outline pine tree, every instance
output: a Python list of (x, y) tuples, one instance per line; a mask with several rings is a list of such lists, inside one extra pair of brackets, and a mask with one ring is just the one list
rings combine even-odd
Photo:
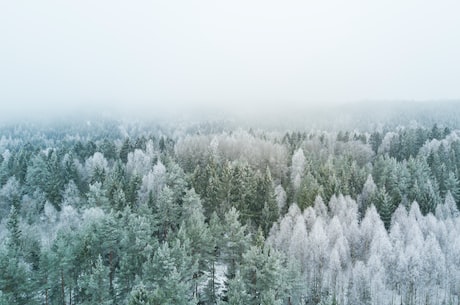
[(379, 147), (382, 142), (383, 138), (381, 134), (379, 132), (375, 131), (370, 136), (369, 140), (369, 144), (371, 144), (372, 149), (377, 155), (378, 149)]
[(229, 161), (223, 163), (220, 177), (220, 181), (219, 200), (222, 204), (222, 211), (225, 213), (230, 207), (234, 205), (233, 198), (232, 193), (233, 195), (233, 189), (235, 186), (233, 179), (233, 169)]
[(391, 199), (386, 191), (385, 186), (377, 191), (375, 198), (375, 205), (380, 216), (384, 224), (386, 229), (389, 230), (391, 223), (391, 219), (392, 215), (396, 208), (396, 205), (394, 205)]
[(197, 266), (191, 256), (190, 244), (188, 240), (182, 242), (176, 238), (170, 245), (168, 242), (164, 242), (144, 264), (143, 267), (143, 279), (144, 283), (148, 289), (160, 289), (166, 285), (168, 285), (169, 276), (174, 272), (178, 274), (178, 279), (186, 286), (191, 298), (192, 294), (192, 284), (193, 274), (197, 271)]
[(245, 286), (244, 281), (239, 272), (237, 273), (236, 273), (235, 277), (229, 281), (227, 299), (228, 299), (227, 303), (230, 305), (245, 305), (250, 304), (250, 298), (246, 290)]
[[(72, 292), (73, 286), (75, 283), (75, 278), (81, 273), (90, 273), (91, 269), (90, 264), (93, 257), (88, 248), (90, 243), (86, 243), (84, 237), (79, 235), (83, 235), (83, 232), (76, 232), (64, 230), (59, 232), (52, 245), (51, 252), (48, 257), (50, 265), (52, 266), (49, 270), (49, 299), (54, 301), (58, 304), (64, 304)], [(80, 297), (80, 295), (73, 295), (76, 297)], [(83, 294), (81, 296), (83, 299)]]
[(245, 232), (247, 226), (242, 226), (238, 219), (239, 218), (239, 214), (237, 210), (232, 207), (224, 216), (223, 226), (224, 232), (222, 243), (222, 255), (224, 260), (227, 265), (227, 277), (230, 279), (234, 278), (237, 271), (238, 267), (241, 262), (243, 254), (246, 251), (249, 241), (248, 237)]
[(39, 264), (37, 272), (35, 278), (37, 285), (37, 290), (45, 299), (45, 304), (49, 304), (50, 298), (50, 290), (52, 287), (52, 277), (53, 269), (55, 268), (54, 263), (54, 257), (52, 252), (48, 249), (42, 247), (40, 254)]
[(105, 210), (109, 210), (110, 206), (109, 199), (107, 198), (105, 190), (102, 188), (102, 184), (99, 182), (95, 182), (97, 183), (89, 185), (89, 190), (87, 194), (88, 199), (87, 201), (89, 206), (92, 207), (97, 207)]
[(62, 191), (64, 190), (65, 182), (64, 178), (62, 176), (63, 171), (62, 171), (59, 158), (56, 151), (49, 152), (49, 154), (46, 166), (47, 166), (47, 176), (45, 177), (46, 181), (44, 186), (45, 188), (44, 190), (47, 196), (47, 199), (55, 206), (58, 211), (60, 211), (60, 204), (62, 201)]
[(4, 301), (4, 304), (16, 304), (20, 305), (33, 304), (37, 304), (31, 293), (32, 292), (30, 282), (31, 275), (29, 270), (29, 266), (20, 258), (16, 254), (13, 249), (10, 251), (0, 248), (0, 302)]
[(217, 170), (217, 165), (214, 160), (210, 160), (206, 167), (206, 172), (207, 182), (203, 196), (205, 212), (205, 215), (210, 216), (214, 212), (219, 212), (219, 207), (222, 202), (219, 202), (220, 198), (219, 193), (220, 185), (220, 181)]
[(459, 181), (453, 172), (449, 172), (449, 173), (445, 182), (444, 182), (446, 189), (446, 191), (451, 193), (452, 196), (456, 202), (460, 203), (460, 183)]
[[(260, 304), (266, 302), (272, 301), (272, 304), (278, 303), (282, 300), (275, 299), (274, 291), (283, 292), (281, 280), (282, 278), (281, 266), (279, 258), (276, 251), (267, 246), (262, 245), (257, 246), (253, 246), (243, 255), (243, 262), (241, 266), (241, 273), (249, 296), (249, 300), (248, 304)], [(266, 298), (271, 295), (272, 298)]]
[(108, 273), (109, 293), (112, 300), (115, 298), (114, 283), (116, 267), (119, 263), (120, 257), (119, 241), (121, 236), (119, 229), (118, 224), (113, 214), (110, 214), (105, 217), (100, 225), (100, 229), (101, 253), (103, 260), (104, 264), (108, 269)]
[(131, 294), (128, 301), (128, 305), (149, 305), (151, 304), (149, 294), (143, 285), (138, 285), (140, 286), (135, 287), (131, 293)]
[(187, 239), (190, 243), (190, 254), (193, 261), (197, 267), (196, 272), (193, 274), (195, 295), (198, 297), (198, 286), (202, 280), (201, 275), (208, 271), (209, 264), (213, 259), (215, 244), (215, 240), (211, 234), (208, 226), (205, 222), (205, 218), (202, 211), (201, 201), (193, 189), (187, 192), (184, 198), (184, 214), (183, 212), (184, 219), (178, 233), (178, 238), (184, 243)]
[(19, 216), (17, 208), (13, 205), (12, 204), (10, 211), (7, 222), (7, 228), (9, 232), (9, 240), (8, 244), (11, 249), (17, 254), (15, 255), (19, 255), (22, 247), (22, 233), (19, 224)]
[(190, 288), (187, 284), (182, 281), (180, 274), (174, 267), (170, 273), (166, 275), (164, 282), (153, 292), (151, 299), (151, 304), (154, 305), (174, 304), (177, 305), (192, 305), (196, 303), (190, 295)]
[(154, 249), (158, 249), (158, 242), (153, 236), (156, 230), (154, 220), (151, 215), (141, 215), (132, 213), (130, 208), (127, 206), (121, 214), (118, 226), (123, 229), (120, 233), (119, 247), (120, 255), (118, 269), (116, 273), (115, 282), (116, 294), (119, 299), (123, 299), (133, 288), (138, 278), (142, 277), (143, 266), (147, 259)]
[(159, 195), (156, 206), (157, 217), (159, 221), (159, 236), (158, 236), (160, 240), (167, 240), (169, 234), (178, 226), (178, 222), (180, 218), (180, 209), (174, 197), (174, 192), (167, 186), (163, 188), (163, 189)]
[(323, 188), (318, 182), (313, 175), (309, 171), (305, 177), (301, 184), (299, 191), (297, 193), (296, 202), (302, 211), (308, 207), (313, 206), (316, 197), (323, 194)]
[(206, 302), (210, 304), (216, 304), (218, 299), (218, 292), (220, 288), (220, 284), (217, 277), (218, 277), (216, 267), (220, 253), (220, 252), (223, 247), (223, 241), (224, 229), (221, 223), (221, 221), (216, 213), (213, 213), (209, 222), (209, 228), (211, 239), (209, 247), (211, 251), (210, 253), (207, 270), (208, 274), (207, 282), (202, 299)]
[(83, 282), (82, 287), (85, 292), (85, 299), (87, 301), (82, 304), (96, 304), (107, 305), (112, 304), (110, 293), (109, 275), (110, 271), (108, 267), (103, 264), (102, 256), (98, 256), (98, 257), (94, 264), (94, 267), (92, 267), (91, 274), (85, 276), (82, 280)]
[(262, 208), (258, 211), (253, 211), (254, 214), (261, 214), (260, 219), (255, 224), (263, 230), (265, 236), (267, 235), (274, 222), (279, 218), (279, 212), (276, 201), (272, 178), (268, 166), (264, 175), (257, 188), (257, 195), (256, 200), (262, 202), (263, 204)]
[(450, 218), (454, 218), (459, 216), (459, 213), (456, 202), (450, 192), (448, 191), (445, 198), (444, 204), (439, 204), (436, 208), (436, 217), (442, 220), (444, 220)]
[(103, 154), (106, 159), (113, 160), (117, 159), (117, 153), (115, 144), (111, 141), (105, 138), (100, 146), (100, 150)]
[(126, 202), (133, 208), (137, 205), (138, 191), (141, 185), (142, 179), (138, 175), (134, 174), (135, 175), (132, 175), (124, 191)]
[(120, 149), (119, 155), (122, 162), (126, 164), (128, 157), (128, 155), (131, 150), (131, 146), (130, 139), (128, 138), (126, 138), (122, 145)]

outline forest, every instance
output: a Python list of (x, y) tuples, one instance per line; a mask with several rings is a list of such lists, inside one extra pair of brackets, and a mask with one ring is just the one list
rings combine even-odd
[(216, 122), (169, 125), (108, 119), (43, 124), (33, 123), (4, 124), (0, 128), (0, 304), (44, 304), (48, 305), (109, 304), (137, 305), (144, 304), (212, 304), (279, 305), (310, 304), (377, 305), (460, 304), (460, 131), (455, 122), (423, 120), (419, 122), (402, 120), (399, 124), (359, 125), (337, 129), (316, 128), (290, 129), (247, 128)]

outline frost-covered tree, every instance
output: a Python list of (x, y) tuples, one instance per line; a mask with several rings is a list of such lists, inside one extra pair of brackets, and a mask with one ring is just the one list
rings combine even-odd
[(373, 202), (375, 198), (377, 191), (377, 187), (373, 180), (372, 175), (368, 175), (368, 176), (362, 190), (362, 192), (358, 199), (359, 209), (360, 215), (364, 216), (365, 212), (370, 206)]
[(295, 191), (297, 191), (300, 187), (305, 170), (306, 160), (304, 153), (301, 147), (299, 149), (295, 151), (292, 157), (291, 166), (291, 182)]

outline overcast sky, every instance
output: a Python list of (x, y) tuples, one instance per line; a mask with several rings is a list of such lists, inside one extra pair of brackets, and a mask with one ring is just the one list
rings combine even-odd
[(243, 109), (268, 104), (275, 108), (368, 100), (400, 99), (405, 100), (460, 99), (460, 2), (443, 0), (429, 1), (420, 0), (360, 1), (356, 0), (274, 1), (267, 0), (195, 1), (144, 1), (86, 0), (64, 1), (0, 1), (0, 100), (2, 113), (18, 113), (21, 108), (23, 112), (47, 113), (52, 109), (103, 108), (110, 104), (112, 109), (158, 111), (159, 107), (230, 107)]

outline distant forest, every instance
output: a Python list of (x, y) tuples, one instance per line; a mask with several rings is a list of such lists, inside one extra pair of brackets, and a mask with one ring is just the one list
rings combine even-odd
[(451, 112), (445, 111), (434, 120), (425, 112), (419, 116), (399, 115), (378, 124), (365, 121), (366, 116), (347, 118), (343, 129), (316, 128), (289, 130), (236, 127), (228, 122), (161, 124), (106, 119), (60, 123), (20, 123), (0, 126), (0, 304), (124, 304), (128, 305), (147, 304), (332, 304), (460, 304), (460, 124)]

